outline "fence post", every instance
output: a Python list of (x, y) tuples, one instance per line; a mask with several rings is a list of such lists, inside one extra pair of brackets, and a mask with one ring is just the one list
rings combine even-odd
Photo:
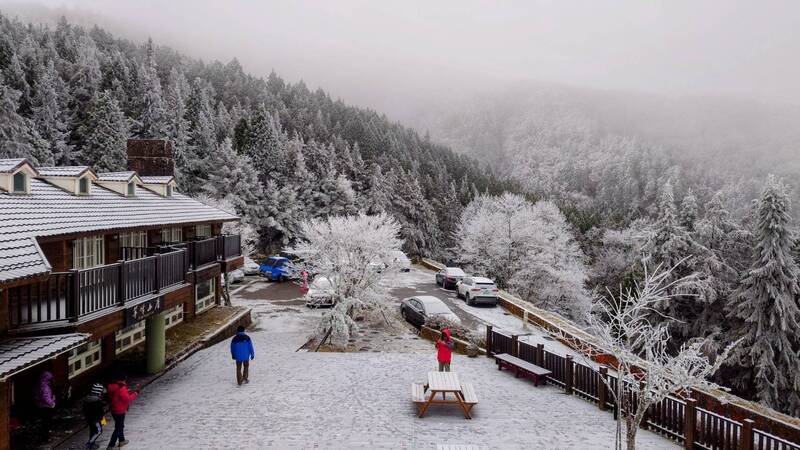
[(511, 355), (515, 357), (517, 357), (519, 352), (518, 351), (518, 336), (516, 335), (512, 335), (511, 346)]
[(118, 290), (118, 305), (124, 305), (126, 298), (126, 286), (125, 265), (125, 261), (123, 260), (118, 261), (119, 265), (118, 271), (119, 269), (118, 283), (119, 281)]
[(196, 271), (198, 266), (198, 258), (196, 245), (196, 241), (193, 241), (188, 244), (191, 246), (192, 250), (192, 260), (193, 258), (192, 264), (193, 270)]
[(76, 322), (80, 314), (80, 277), (80, 272), (76, 269), (72, 269), (69, 271), (72, 275), (72, 284), (70, 287), (70, 303), (69, 322)]
[(539, 367), (544, 367), (544, 344), (540, 343), (536, 345), (536, 365), (541, 366)]
[(155, 282), (154, 289), (154, 293), (160, 292), (160, 265), (161, 255), (156, 253), (154, 260), (154, 276)]
[(694, 447), (696, 424), (696, 400), (689, 398), (685, 400), (684, 430), (684, 448), (688, 450), (692, 450)]
[(600, 367), (599, 371), (598, 390), (598, 406), (600, 410), (606, 410), (607, 394), (607, 388), (606, 384), (608, 368), (604, 367)]
[(491, 358), (493, 356), (492, 347), (493, 328), (492, 325), (487, 325), (486, 328), (486, 340), (485, 338), (486, 353), (487, 357)]
[(565, 392), (568, 396), (573, 394), (573, 378), (574, 368), (573, 359), (572, 355), (566, 355), (565, 360)]
[(219, 254), (219, 260), (224, 261), (226, 260), (226, 239), (224, 235), (222, 235), (218, 237), (218, 242), (221, 242), (221, 250)]
[(754, 421), (748, 418), (742, 421), (740, 449), (743, 450), (754, 450), (754, 436), (753, 429)]

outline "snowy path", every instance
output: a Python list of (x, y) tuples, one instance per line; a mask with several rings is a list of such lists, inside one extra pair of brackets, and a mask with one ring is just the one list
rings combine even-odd
[[(495, 449), (588, 449), (611, 448), (614, 424), (611, 414), (598, 411), (594, 406), (551, 387), (534, 387), (531, 383), (516, 379), (507, 372), (498, 372), (490, 359), (456, 356), (453, 365), (463, 380), (474, 383), (480, 402), (474, 410), (474, 420), (467, 421), (454, 409), (432, 408), (425, 419), (417, 419), (410, 399), (409, 384), (424, 380), (426, 372), (434, 368), (434, 355), (407, 353), (311, 353), (294, 351), (304, 342), (308, 328), (313, 326), (316, 316), (299, 307), (249, 300), (241, 302), (252, 307), (259, 322), (251, 332), (256, 349), (256, 358), (251, 366), (251, 384), (236, 387), (227, 342), (198, 352), (147, 388), (133, 405), (126, 421), (126, 437), (132, 442), (125, 449), (253, 449), (257, 448), (388, 449), (434, 449), (438, 443), (476, 444)], [(671, 442), (642, 430), (639, 449), (677, 448)], [(65, 448), (82, 448), (82, 435)], [(101, 444), (105, 445), (113, 425), (105, 429)]]

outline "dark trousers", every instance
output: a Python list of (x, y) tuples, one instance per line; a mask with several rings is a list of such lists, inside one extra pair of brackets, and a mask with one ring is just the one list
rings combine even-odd
[(249, 361), (236, 361), (236, 373), (237, 383), (241, 385), (243, 381), (248, 380), (249, 372)]
[(92, 420), (88, 422), (89, 432), (89, 438), (87, 442), (87, 446), (94, 444), (102, 433), (102, 426), (100, 420), (96, 421)]
[(125, 414), (112, 414), (114, 422), (114, 430), (112, 434), (109, 442), (108, 447), (112, 447), (116, 446), (117, 440), (121, 441), (125, 441), (124, 432), (124, 428)]

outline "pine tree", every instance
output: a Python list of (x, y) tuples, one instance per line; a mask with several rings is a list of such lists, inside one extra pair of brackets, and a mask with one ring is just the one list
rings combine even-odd
[(148, 40), (146, 47), (146, 60), (139, 66), (138, 73), (138, 79), (140, 90), (137, 97), (140, 102), (139, 110), (140, 112), (137, 136), (145, 138), (163, 138), (166, 134), (166, 113), (164, 107), (162, 95), (162, 87), (158, 75), (154, 56), (154, 52), (152, 40)]
[(57, 72), (53, 61), (51, 59), (43, 71), (36, 86), (36, 90), (33, 100), (33, 112), (32, 119), (40, 136), (49, 144), (49, 150), (56, 165), (69, 165), (73, 163), (72, 146), (68, 142), (69, 137), (68, 118), (66, 112), (66, 87)]
[(17, 113), (19, 103), (20, 93), (6, 85), (0, 75), (0, 158), (27, 158), (34, 164), (48, 165), (52, 163), (52, 157), (47, 147), (47, 143), (39, 136), (32, 122)]
[(771, 407), (793, 416), (800, 416), (800, 373), (797, 369), (797, 363), (800, 359), (800, 306), (797, 301), (800, 296), (800, 269), (793, 257), (793, 238), (790, 227), (791, 221), (791, 206), (786, 186), (774, 176), (770, 175), (760, 198), (758, 209), (758, 231), (753, 264), (745, 274), (739, 286), (733, 294), (727, 310), (730, 317), (742, 323), (734, 330), (742, 341), (734, 350), (732, 361), (739, 365), (743, 375), (736, 380), (739, 388), (746, 389), (752, 384), (756, 390), (756, 398)]
[(694, 231), (695, 224), (698, 214), (698, 207), (696, 198), (691, 190), (689, 190), (682, 200), (679, 218), (680, 225), (689, 231)]
[(84, 124), (79, 131), (81, 136), (86, 140), (81, 153), (81, 163), (92, 166), (97, 172), (126, 170), (126, 150), (130, 125), (113, 94), (109, 91), (103, 91), (96, 98), (90, 107)]

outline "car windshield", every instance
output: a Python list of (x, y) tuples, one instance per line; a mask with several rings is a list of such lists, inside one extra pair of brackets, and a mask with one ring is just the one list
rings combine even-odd
[(450, 309), (443, 303), (439, 302), (425, 302), (425, 308), (428, 314), (440, 314), (451, 313)]
[(331, 289), (332, 287), (330, 280), (326, 278), (319, 278), (315, 280), (311, 283), (311, 288), (320, 290)]

